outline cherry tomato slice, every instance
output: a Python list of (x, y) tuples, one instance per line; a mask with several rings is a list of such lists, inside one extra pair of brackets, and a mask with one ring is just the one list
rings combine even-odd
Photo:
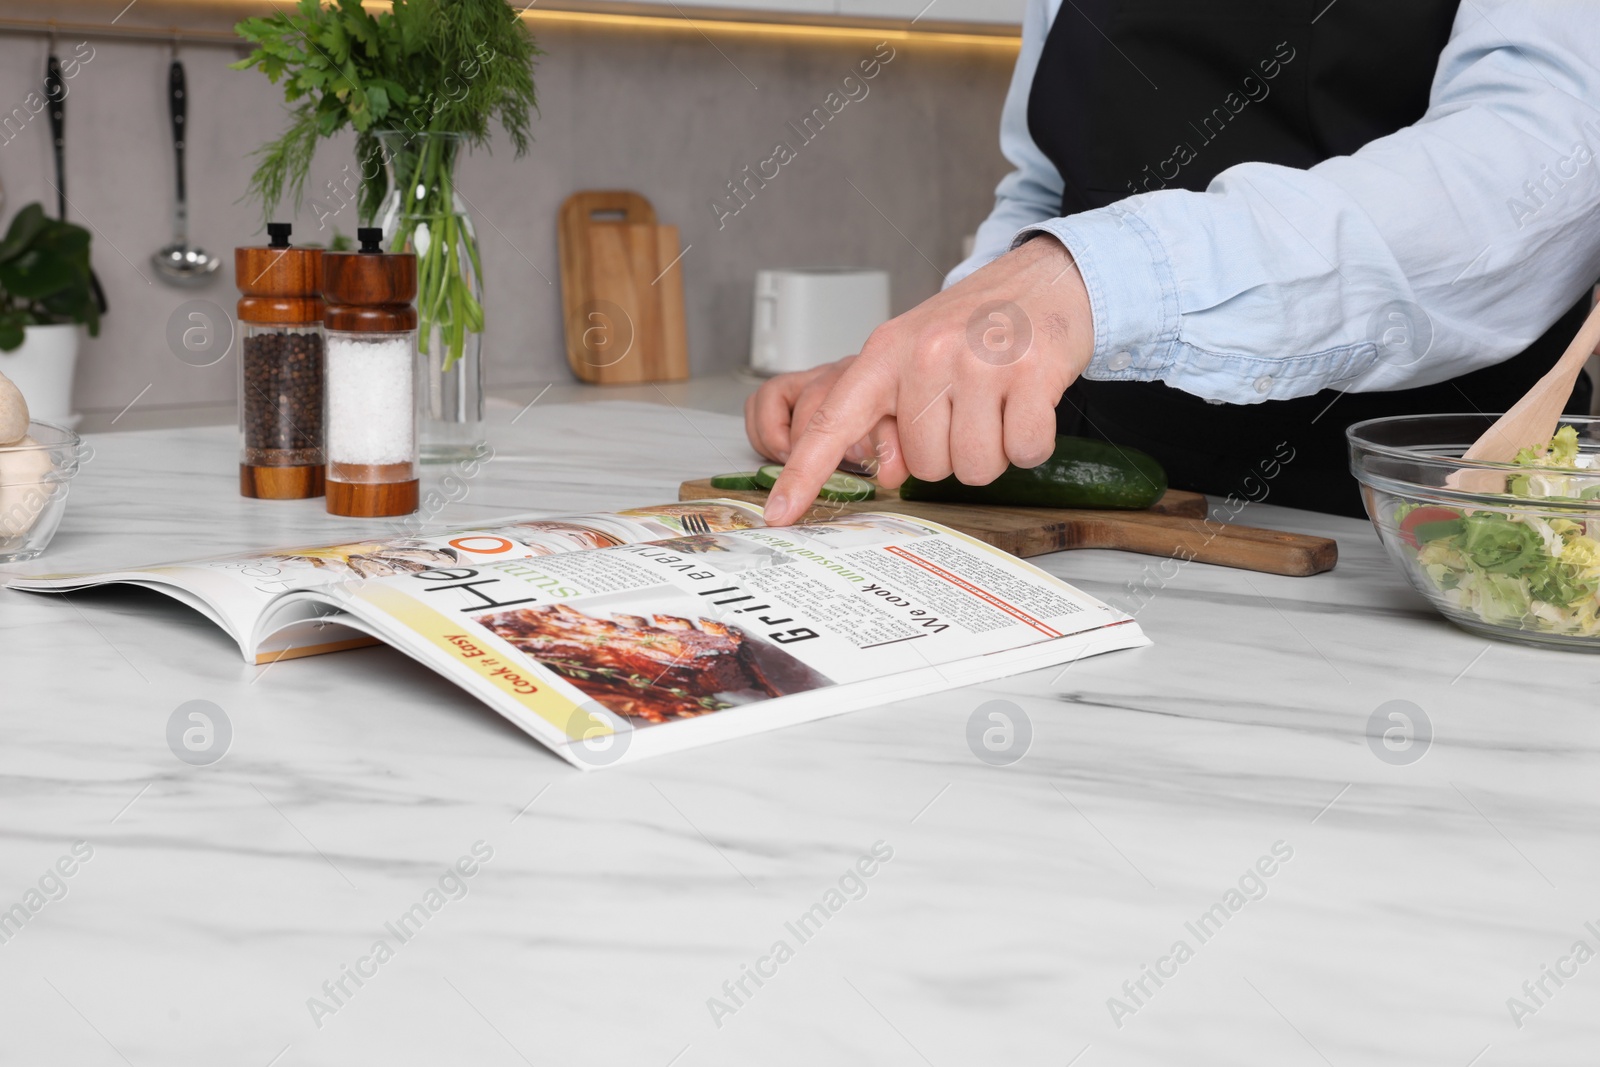
[(1462, 518), (1461, 511), (1443, 507), (1431, 507), (1425, 506), (1416, 509), (1407, 514), (1400, 524), (1399, 531), (1401, 538), (1414, 548), (1418, 547), (1417, 528), (1424, 525), (1457, 522)]

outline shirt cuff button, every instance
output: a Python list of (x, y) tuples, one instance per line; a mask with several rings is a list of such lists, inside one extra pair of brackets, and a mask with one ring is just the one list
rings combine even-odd
[(1114, 354), (1108, 361), (1107, 365), (1110, 370), (1119, 372), (1124, 370), (1131, 366), (1132, 362), (1132, 356), (1126, 351), (1121, 351)]
[(1258, 394), (1265, 395), (1271, 391), (1274, 383), (1274, 378), (1270, 375), (1262, 375), (1255, 380), (1253, 384), (1254, 389)]

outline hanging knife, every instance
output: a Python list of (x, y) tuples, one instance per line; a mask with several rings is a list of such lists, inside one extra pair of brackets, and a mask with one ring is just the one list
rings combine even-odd
[(45, 82), (45, 94), (48, 106), (54, 156), (59, 219), (64, 221), (66, 217), (66, 207), (64, 161), (64, 99), (66, 91), (62, 78), (59, 60), (52, 50), (47, 59), (47, 72)]
[[(67, 91), (62, 78), (60, 63), (52, 48), (47, 60), (47, 70), (45, 82), (45, 93), (48, 107), (56, 175), (56, 187), (59, 219), (65, 222), (67, 214), (67, 200), (65, 192), (64, 142), (64, 99)], [(107, 301), (99, 279), (91, 267), (90, 280), (92, 294), (101, 315), (107, 312)]]

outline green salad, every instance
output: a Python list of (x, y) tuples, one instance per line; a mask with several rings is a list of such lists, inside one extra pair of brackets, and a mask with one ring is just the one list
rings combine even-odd
[(1416, 562), (1447, 603), (1490, 624), (1550, 633), (1590, 636), (1600, 632), (1600, 518), (1587, 518), (1576, 508), (1565, 518), (1560, 504), (1600, 499), (1600, 456), (1580, 453), (1576, 429), (1564, 425), (1547, 445), (1520, 451), (1513, 462), (1531, 470), (1508, 479), (1508, 499), (1546, 502), (1538, 510), (1502, 512), (1407, 504), (1396, 511), (1401, 539), (1416, 549)]

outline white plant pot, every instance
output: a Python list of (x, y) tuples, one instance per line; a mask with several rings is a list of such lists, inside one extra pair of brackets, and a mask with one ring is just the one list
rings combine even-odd
[(75, 324), (26, 326), (23, 346), (9, 352), (0, 351), (0, 372), (17, 385), (27, 402), (31, 418), (70, 427), (76, 420), (72, 410), (72, 391), (81, 335), (81, 328)]

